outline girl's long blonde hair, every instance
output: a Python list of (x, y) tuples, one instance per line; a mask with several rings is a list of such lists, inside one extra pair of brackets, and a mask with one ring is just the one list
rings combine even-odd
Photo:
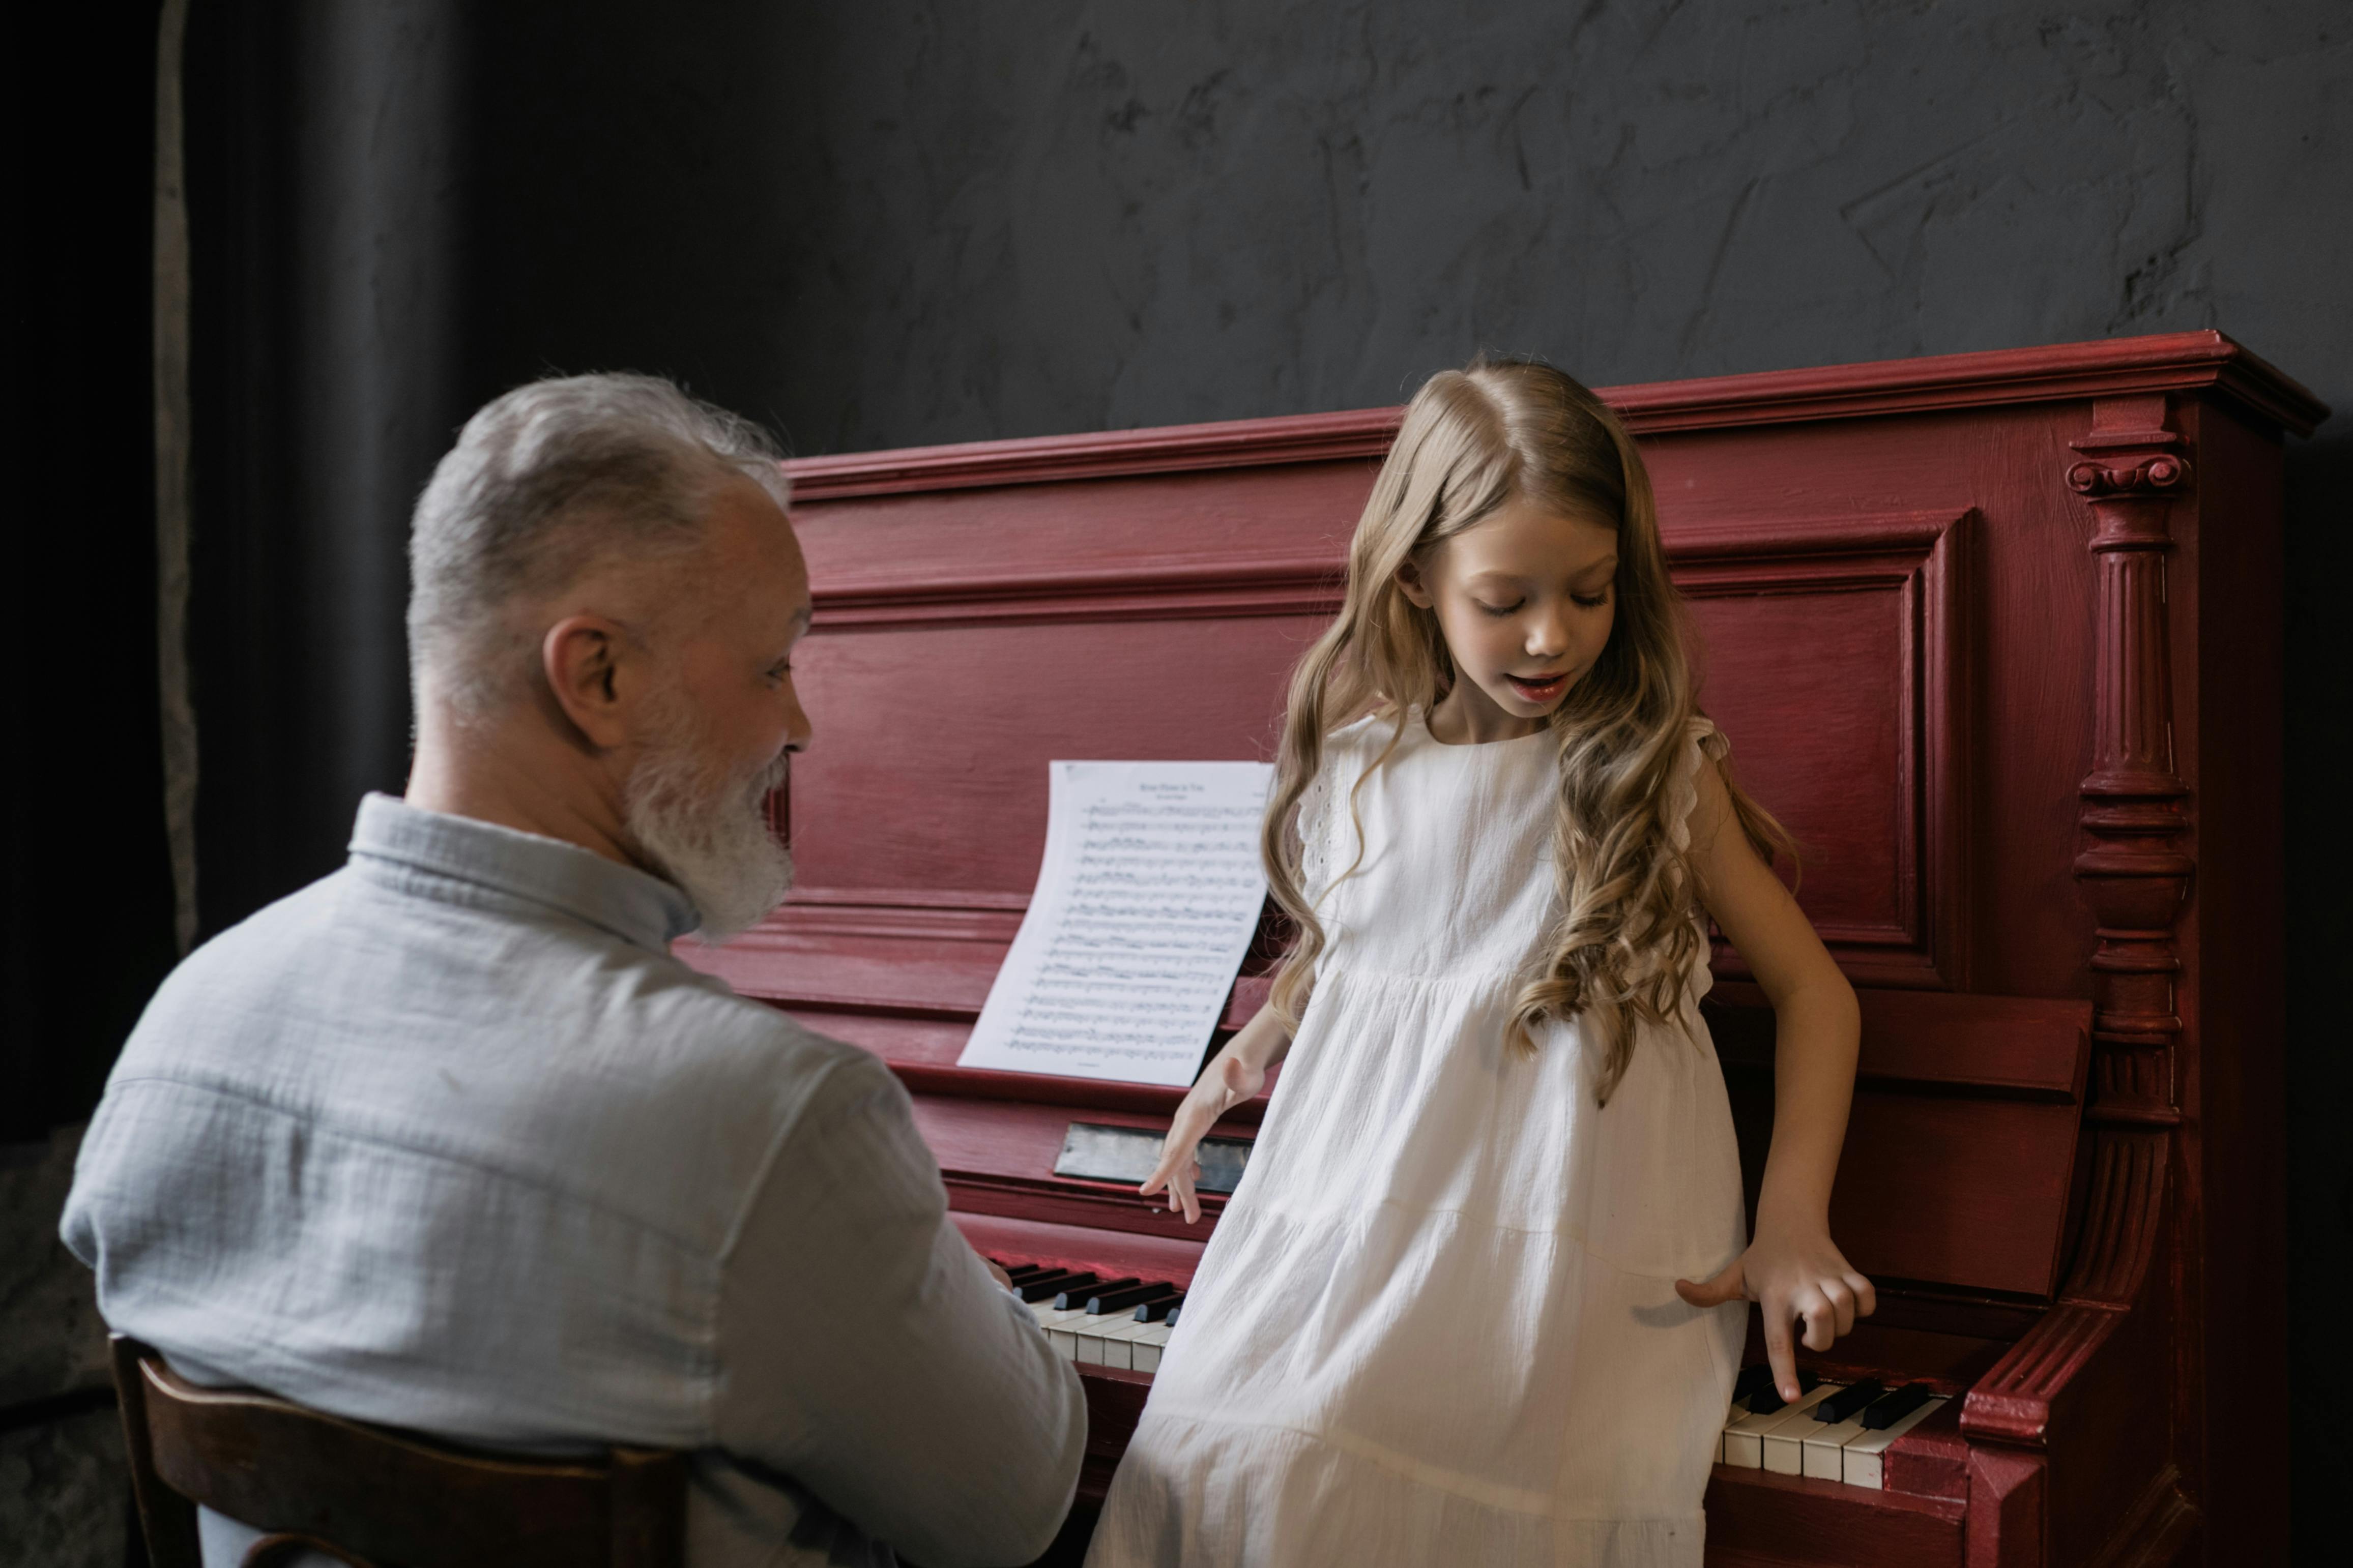
[[(1680, 1009), (1684, 977), (1704, 938), (1694, 920), (1697, 888), (1687, 853), (1676, 846), (1666, 813), (1690, 719), (1697, 715), (1683, 604), (1668, 574), (1650, 479), (1636, 447), (1609, 406), (1572, 378), (1540, 363), (1485, 360), (1431, 377), (1412, 399), (1351, 541), (1343, 608), (1294, 668), (1261, 847), (1272, 895), (1297, 930), (1271, 991), (1277, 1014), (1294, 1029), (1326, 935), (1303, 889), (1301, 800), (1321, 767), (1325, 736), (1368, 712), (1388, 716), (1393, 728), (1374, 768), (1395, 753), (1412, 709), (1430, 710), (1452, 686), (1456, 672), (1434, 614), (1406, 598), (1398, 574), (1409, 563), (1426, 570), (1435, 549), (1514, 500), (1609, 524), (1618, 532), (1615, 624), (1604, 651), (1548, 721), (1557, 749), (1558, 797), (1554, 845), (1559, 912), (1541, 967), (1514, 998), (1514, 1047), (1533, 1055), (1538, 1025), (1579, 1016), (1604, 1051), (1596, 1083), (1605, 1103), (1630, 1063), (1639, 1018), (1663, 1024)], [(1767, 859), (1793, 847), (1784, 830), (1726, 777), (1744, 834)]]

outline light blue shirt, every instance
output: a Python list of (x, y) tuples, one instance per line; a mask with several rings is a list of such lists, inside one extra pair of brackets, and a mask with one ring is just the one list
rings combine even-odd
[[(68, 1246), (95, 1269), (102, 1315), (199, 1382), (249, 1384), (332, 1413), (483, 1446), (553, 1453), (617, 1443), (693, 1452), (688, 1561), (694, 1565), (888, 1562), (881, 1542), (931, 1567), (1024, 1562), (1043, 1549), (1070, 1503), (1084, 1447), (1084, 1404), (1074, 1372), (958, 1236), (904, 1091), (876, 1058), (810, 1032), (675, 960), (667, 945), (697, 921), (676, 888), (574, 846), (372, 796), (361, 806), (348, 866), (206, 943), (164, 982), (125, 1048), (83, 1145), (62, 1228)], [(207, 1564), (251, 1536), (206, 1520)]]

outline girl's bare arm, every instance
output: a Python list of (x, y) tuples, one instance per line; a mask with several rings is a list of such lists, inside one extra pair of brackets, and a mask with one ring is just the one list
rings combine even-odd
[(1694, 1305), (1709, 1306), (1744, 1297), (1760, 1303), (1771, 1370), (1785, 1399), (1798, 1398), (1792, 1329), (1801, 1321), (1807, 1346), (1824, 1351), (1876, 1308), (1874, 1289), (1844, 1259), (1829, 1235), (1828, 1209), (1852, 1099), (1860, 1021), (1853, 993), (1788, 891), (1742, 834), (1720, 773), (1709, 765), (1701, 769), (1690, 852), (1704, 907), (1749, 966), (1776, 1011), (1775, 1121), (1752, 1242), (1740, 1259), (1704, 1284), (1678, 1280), (1677, 1290)]
[(1170, 1211), (1183, 1213), (1188, 1225), (1198, 1220), (1200, 1210), (1194, 1184), (1199, 1173), (1195, 1152), (1202, 1138), (1228, 1110), (1257, 1094), (1263, 1087), (1268, 1069), (1282, 1059), (1291, 1044), (1291, 1036), (1271, 1005), (1263, 1006), (1214, 1057), (1177, 1110), (1155, 1169), (1138, 1189), (1145, 1196), (1166, 1188)]

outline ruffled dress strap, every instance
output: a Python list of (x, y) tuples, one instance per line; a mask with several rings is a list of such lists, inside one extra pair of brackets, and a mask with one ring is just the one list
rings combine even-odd
[(1729, 742), (1707, 718), (1695, 715), (1686, 721), (1684, 747), (1672, 776), (1666, 816), (1672, 841), (1678, 851), (1688, 851), (1691, 840), (1690, 820), (1697, 803), (1697, 778), (1703, 761), (1722, 762), (1729, 753)]

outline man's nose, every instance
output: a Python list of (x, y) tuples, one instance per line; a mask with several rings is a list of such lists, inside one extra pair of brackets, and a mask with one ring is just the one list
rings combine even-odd
[(786, 719), (784, 750), (789, 753), (798, 753), (807, 750), (813, 740), (813, 726), (805, 709), (796, 695), (789, 702)]

